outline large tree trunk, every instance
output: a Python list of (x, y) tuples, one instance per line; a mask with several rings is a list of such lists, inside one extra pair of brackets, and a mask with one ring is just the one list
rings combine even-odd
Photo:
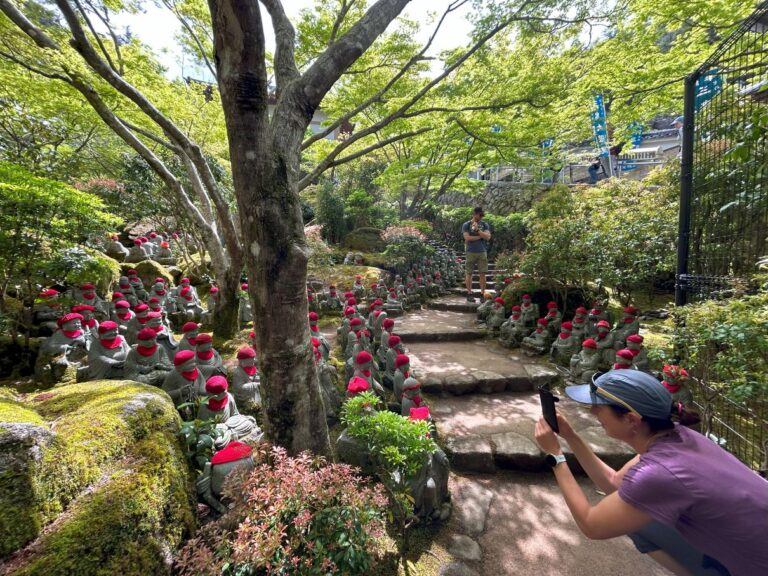
[(241, 279), (242, 263), (238, 261), (225, 271), (215, 274), (219, 289), (217, 302), (213, 318), (213, 330), (217, 337), (228, 339), (233, 338), (239, 329), (239, 295)]
[[(297, 131), (297, 134), (274, 134), (269, 122), (263, 31), (258, 3), (229, 0), (209, 0), (214, 32), (219, 85), (227, 126), (233, 176), (244, 243), (244, 259), (248, 275), (263, 386), (263, 402), (267, 437), (293, 453), (308, 450), (325, 455), (330, 455), (330, 441), (313, 356), (307, 319), (306, 278), (307, 256), (300, 205), (296, 185), (300, 140), (308, 119), (302, 118), (299, 109), (293, 126), (281, 126), (281, 130)], [(297, 143), (291, 147), (289, 158), (273, 145), (276, 137)]]

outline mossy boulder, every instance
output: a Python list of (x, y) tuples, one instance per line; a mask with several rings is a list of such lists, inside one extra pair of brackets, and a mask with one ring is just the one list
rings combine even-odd
[(376, 228), (364, 227), (355, 229), (345, 237), (343, 246), (351, 250), (366, 252), (380, 252), (384, 250), (385, 244), (381, 237), (382, 230)]
[(342, 294), (346, 291), (351, 290), (356, 275), (361, 275), (364, 286), (368, 287), (370, 284), (379, 280), (384, 271), (378, 268), (367, 266), (345, 265), (337, 265), (333, 266), (310, 266), (308, 270), (308, 281), (321, 283), (326, 290), (329, 285), (333, 284), (337, 286), (337, 293)]
[(166, 267), (152, 260), (146, 260), (136, 263), (120, 264), (123, 276), (130, 269), (136, 270), (144, 285), (147, 290), (151, 287), (157, 277), (163, 277), (166, 281), (170, 283), (174, 280), (172, 275)]
[(80, 285), (87, 282), (91, 282), (95, 284), (98, 292), (102, 294), (106, 293), (114, 283), (118, 281), (121, 271), (119, 262), (99, 251), (91, 249), (85, 249), (86, 257), (81, 262), (79, 267), (68, 272), (66, 278), (68, 283), (75, 285)]
[(179, 270), (178, 274), (177, 281), (184, 277), (189, 278), (191, 284), (197, 286), (207, 284), (210, 278), (214, 276), (211, 265), (210, 258), (206, 255), (204, 258), (198, 253), (189, 255), (188, 263), (184, 264), (180, 262)]
[(70, 385), (20, 399), (6, 393), (0, 396), (0, 557), (6, 560), (5, 574), (26, 575), (169, 574), (168, 557), (194, 527), (194, 489), (184, 453), (177, 436), (180, 420), (167, 394), (152, 387), (128, 381), (97, 381)]

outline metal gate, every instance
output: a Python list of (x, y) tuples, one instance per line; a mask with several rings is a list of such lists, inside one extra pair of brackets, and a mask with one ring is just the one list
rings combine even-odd
[(768, 1), (765, 1), (737, 30), (722, 43), (708, 60), (686, 79), (682, 145), (681, 187), (676, 302), (681, 306), (690, 300), (718, 297), (746, 287), (749, 277), (758, 270), (758, 261), (768, 254), (768, 64)]

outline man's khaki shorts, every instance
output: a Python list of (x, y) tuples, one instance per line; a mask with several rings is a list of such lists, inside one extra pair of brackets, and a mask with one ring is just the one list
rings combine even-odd
[(479, 273), (487, 273), (488, 267), (487, 252), (465, 252), (466, 260), (466, 273), (471, 274), (473, 273), (476, 264)]

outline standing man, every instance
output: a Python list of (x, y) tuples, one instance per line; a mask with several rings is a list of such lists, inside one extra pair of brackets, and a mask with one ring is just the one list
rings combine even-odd
[(462, 231), (465, 243), (466, 261), (466, 268), (465, 281), (467, 293), (467, 302), (475, 302), (472, 293), (472, 275), (477, 264), (481, 294), (481, 301), (484, 296), (486, 283), (486, 274), (488, 269), (487, 252), (487, 244), (491, 237), (489, 224), (482, 220), (484, 214), (483, 207), (474, 207), (472, 219), (463, 224)]

